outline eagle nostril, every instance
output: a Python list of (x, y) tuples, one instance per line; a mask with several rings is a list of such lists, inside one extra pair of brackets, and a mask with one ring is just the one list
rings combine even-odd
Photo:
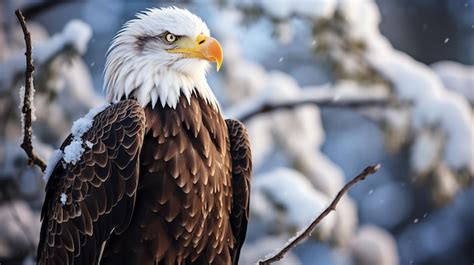
[(200, 45), (204, 43), (206, 41), (204, 39), (200, 41), (199, 42), (198, 44)]

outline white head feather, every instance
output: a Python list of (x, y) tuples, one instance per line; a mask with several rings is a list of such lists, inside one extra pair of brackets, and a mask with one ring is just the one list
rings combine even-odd
[(159, 100), (163, 107), (167, 105), (175, 109), (181, 93), (189, 100), (192, 94), (196, 93), (214, 107), (218, 108), (217, 102), (206, 80), (206, 73), (210, 63), (205, 60), (193, 58), (187, 58), (180, 54), (168, 52), (166, 44), (159, 41), (158, 36), (166, 32), (179, 36), (186, 36), (194, 39), (200, 34), (211, 35), (207, 25), (198, 17), (186, 10), (174, 7), (149, 9), (142, 13), (137, 14), (137, 18), (127, 22), (114, 39), (108, 52), (104, 73), (104, 87), (109, 101), (116, 102), (124, 97), (128, 98), (134, 96), (143, 107), (151, 103), (153, 108)]

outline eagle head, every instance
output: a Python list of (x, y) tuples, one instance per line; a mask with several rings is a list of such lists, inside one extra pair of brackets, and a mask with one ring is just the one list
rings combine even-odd
[(209, 28), (201, 19), (187, 10), (174, 7), (169, 8), (153, 8), (141, 13), (137, 14), (136, 18), (127, 22), (115, 37), (108, 51), (104, 74), (104, 88), (107, 92), (107, 100), (115, 102), (125, 98), (134, 97), (144, 106), (151, 104), (153, 108), (159, 100), (163, 107), (168, 106), (174, 109), (183, 95), (188, 101), (194, 92), (216, 108), (217, 103), (206, 79), (206, 74), (210, 62), (215, 62), (218, 71), (222, 63), (223, 57), (222, 48), (218, 41), (210, 36)]

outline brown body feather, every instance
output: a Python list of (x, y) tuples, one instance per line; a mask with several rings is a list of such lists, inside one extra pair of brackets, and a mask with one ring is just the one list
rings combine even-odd
[[(134, 100), (127, 100), (116, 104), (99, 114), (92, 128), (82, 139), (94, 142), (93, 148), (85, 152), (82, 159), (74, 166), (70, 165), (65, 169), (58, 165), (47, 187), (47, 196), (43, 209), (42, 233), (38, 253), (38, 264), (97, 264), (100, 258), (100, 264), (237, 264), (239, 253), (245, 237), (248, 214), (251, 164), (249, 143), (244, 127), (237, 121), (224, 121), (219, 111), (213, 108), (198, 96), (193, 95), (190, 101), (181, 100), (175, 110), (169, 107), (141, 108)], [(62, 192), (69, 195), (66, 205), (61, 205), (58, 198)]]

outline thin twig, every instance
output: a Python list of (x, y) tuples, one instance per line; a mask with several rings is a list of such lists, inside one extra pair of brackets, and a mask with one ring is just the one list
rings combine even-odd
[(24, 118), (23, 135), (23, 141), (21, 146), (25, 151), (28, 157), (28, 164), (38, 166), (43, 172), (46, 168), (46, 162), (38, 156), (35, 152), (33, 148), (32, 141), (32, 104), (31, 100), (33, 97), (33, 93), (32, 89), (34, 68), (32, 56), (32, 52), (31, 37), (26, 25), (25, 18), (21, 12), (18, 8), (15, 12), (23, 31), (26, 46), (26, 50), (25, 54), (26, 58), (25, 85), (23, 104), (21, 111)]
[(361, 173), (346, 184), (338, 193), (332, 202), (304, 231), (293, 239), (282, 249), (277, 253), (266, 259), (262, 261), (259, 261), (259, 265), (268, 265), (275, 262), (280, 260), (292, 249), (297, 245), (302, 242), (309, 237), (315, 228), (331, 211), (335, 210), (338, 203), (344, 194), (354, 185), (360, 181), (364, 180), (368, 176), (378, 171), (380, 167), (380, 163), (376, 165), (367, 167)]

